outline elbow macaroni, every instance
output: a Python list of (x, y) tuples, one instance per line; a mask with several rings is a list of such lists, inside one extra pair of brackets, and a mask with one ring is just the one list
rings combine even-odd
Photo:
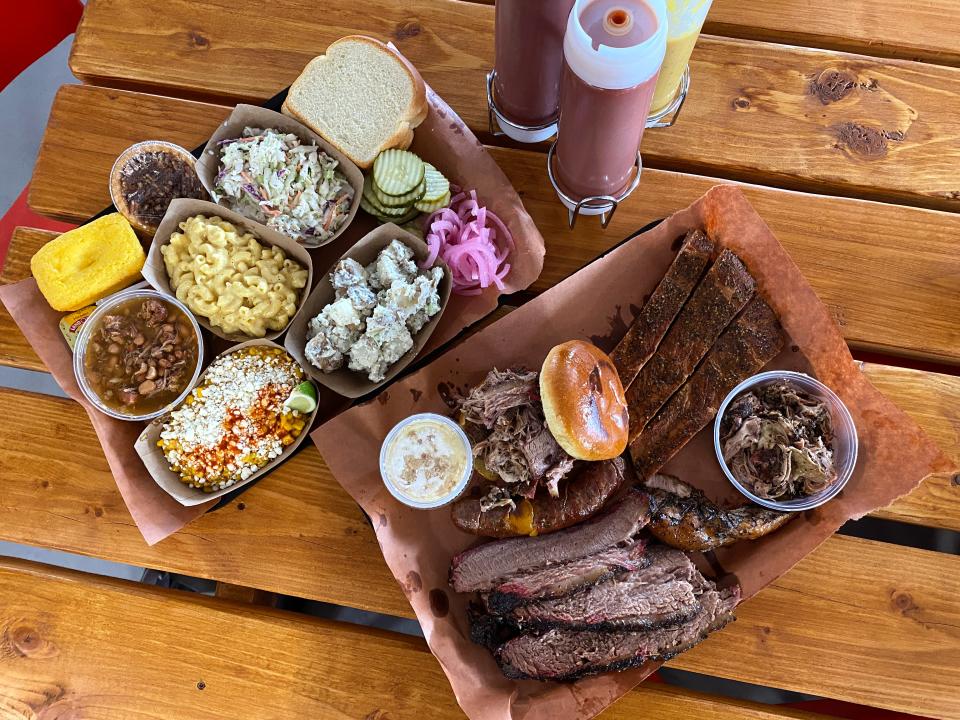
[(196, 215), (180, 223), (181, 232), (172, 233), (170, 241), (161, 251), (171, 286), (177, 297), (194, 312), (207, 318), (211, 324), (227, 334), (239, 333), (256, 338), (285, 328), (296, 311), (301, 290), (306, 286), (308, 271), (295, 261), (287, 258), (282, 249), (262, 244), (250, 233), (241, 234), (235, 226), (221, 218)]

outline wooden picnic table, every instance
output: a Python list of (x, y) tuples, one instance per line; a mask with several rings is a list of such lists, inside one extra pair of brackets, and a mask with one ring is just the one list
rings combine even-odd
[[(960, 461), (960, 67), (954, 0), (772, 0), (762, 3), (716, 0), (692, 61), (693, 88), (676, 127), (645, 134), (643, 182), (605, 231), (589, 220), (568, 231), (565, 212), (546, 179), (544, 147), (509, 148), (488, 134), (483, 79), (493, 57), (493, 3), (446, 0), (283, 0), (267, 4), (174, 0), (134, 3), (89, 0), (73, 46), (71, 68), (84, 84), (63, 86), (55, 99), (31, 184), (30, 205), (47, 216), (79, 223), (109, 204), (106, 177), (117, 154), (134, 141), (163, 138), (191, 148), (202, 143), (237, 101), (261, 102), (289, 84), (306, 62), (343, 34), (364, 33), (393, 41), (491, 149), (547, 240), (543, 276), (517, 303), (548, 288), (648, 222), (685, 206), (717, 182), (739, 182), (836, 318), (854, 353), (871, 353), (862, 371)], [(311, 445), (233, 503), (149, 548), (123, 505), (85, 411), (68, 400), (0, 387), (0, 538), (220, 581), (224, 596), (211, 599), (12, 560), (0, 560), (0, 707), (5, 717), (245, 717), (402, 718), (462, 716), (441, 671), (420, 639), (278, 611), (248, 601), (267, 591), (410, 618), (410, 606), (382, 560), (373, 531)], [(960, 558), (955, 554), (837, 535), (738, 611), (739, 621), (669, 665), (699, 673), (937, 718), (960, 718)], [(808, 718), (812, 715), (645, 683), (602, 717)], [(960, 531), (960, 477), (941, 473), (873, 516), (916, 526)], [(0, 363), (21, 369), (45, 370), (5, 311), (0, 310)], [(0, 280), (11, 283), (29, 276), (29, 257), (53, 234), (19, 227)], [(817, 94), (818, 79), (834, 71), (849, 82), (840, 99)]]

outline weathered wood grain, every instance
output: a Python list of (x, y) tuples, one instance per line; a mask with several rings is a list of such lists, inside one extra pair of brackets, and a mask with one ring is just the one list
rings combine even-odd
[[(643, 145), (645, 165), (797, 189), (873, 198), (942, 209), (960, 209), (960, 190), (954, 170), (960, 154), (960, 69), (752, 41), (703, 36), (692, 58), (693, 87), (679, 123), (668, 131), (648, 132)], [(307, 0), (286, 0), (274, 4), (276, 22), (263, 23), (258, 6), (237, 6), (226, 14), (216, 2), (164, 2), (162, 12), (151, 3), (118, 3), (93, 0), (87, 7), (72, 51), (71, 66), (77, 76), (98, 84), (155, 89), (166, 94), (219, 99), (262, 101), (290, 83), (309, 59), (341, 35), (360, 31), (394, 41), (474, 130), (487, 130), (487, 115), (482, 78), (493, 62), (493, 7), (445, 0), (369, 1), (361, 14), (348, 2), (327, 2), (321, 15)], [(840, 72), (846, 88), (841, 99), (827, 101), (812, 85), (831, 71)]]
[[(960, 54), (952, 24), (944, 20), (954, 15), (956, 8), (952, 0), (885, 0), (881, 3), (865, 0), (849, 0), (839, 3), (834, 0), (811, 0), (801, 3), (791, 0), (770, 0), (748, 3), (737, 0), (714, 0), (706, 20), (703, 33), (721, 36), (767, 41), (858, 53), (871, 56), (917, 60), (952, 66), (960, 66)], [(495, 0), (471, 0), (492, 6)]]
[[(0, 538), (41, 545), (313, 599), (406, 617), (412, 614), (401, 591), (384, 564), (374, 534), (350, 497), (337, 485), (316, 450), (310, 446), (228, 507), (207, 515), (151, 549), (143, 543), (120, 498), (82, 410), (69, 401), (6, 390), (0, 391)], [(960, 674), (960, 607), (952, 600), (960, 590), (960, 557), (835, 536), (804, 560), (798, 568), (742, 607), (741, 620), (710, 640), (710, 662), (693, 655), (679, 661), (683, 668), (936, 717), (960, 717), (952, 692)], [(829, 674), (812, 657), (812, 649), (833, 645)], [(905, 611), (892, 597), (910, 596)], [(713, 653), (731, 656), (727, 662), (716, 661)]]
[[(960, 315), (960, 255), (956, 252), (960, 215), (744, 186), (749, 198), (792, 255), (822, 299), (831, 307), (852, 347), (960, 363), (960, 326), (952, 319)], [(86, 86), (63, 86), (56, 98), (31, 185), (30, 203), (39, 211), (77, 222), (91, 216), (108, 203), (107, 178), (115, 157), (130, 143), (149, 138), (170, 140), (194, 148), (229, 111), (226, 107)], [(545, 270), (533, 290), (545, 290), (606, 250), (634, 230), (693, 201), (716, 182), (703, 177), (649, 170), (639, 191), (616, 214), (610, 228), (603, 232), (597, 222), (581, 221), (574, 232), (567, 230), (565, 209), (558, 203), (545, 175), (542, 155), (528, 151), (493, 149), (494, 156), (514, 184), (548, 243)]]
[(861, 53), (866, 55), (917, 60), (946, 65), (960, 66), (960, 47), (957, 43), (955, 31), (956, 5), (952, 0), (885, 0), (881, 3), (868, 0), (813, 0), (805, 3), (792, 0), (765, 0), (761, 2), (744, 3), (739, 0), (714, 0), (704, 31), (713, 34)]
[[(174, 717), (225, 720), (239, 717), (407, 720), (422, 718), (463, 718), (445, 677), (421, 639), (180, 592), (149, 587), (6, 558), (0, 564), (0, 699), (5, 718), (165, 719)], [(625, 720), (645, 715), (673, 720), (695, 716), (704, 720), (816, 720), (815, 715), (704, 695), (650, 682), (600, 715), (603, 720)], [(397, 688), (397, 668), (403, 668), (403, 689)]]

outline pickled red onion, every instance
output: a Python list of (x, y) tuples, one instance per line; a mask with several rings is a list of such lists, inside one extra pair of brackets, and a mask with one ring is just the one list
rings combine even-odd
[(478, 295), (490, 285), (495, 285), (500, 291), (504, 289), (503, 279), (510, 271), (510, 265), (506, 260), (515, 247), (511, 233), (506, 226), (495, 214), (479, 204), (475, 189), (468, 192), (459, 192), (452, 197), (449, 206), (431, 214), (426, 221), (426, 242), (430, 252), (421, 267), (430, 267), (439, 256), (451, 270), (453, 292), (462, 295)]

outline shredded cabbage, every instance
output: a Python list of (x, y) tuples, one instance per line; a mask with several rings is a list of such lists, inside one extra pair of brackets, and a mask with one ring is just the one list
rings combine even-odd
[(347, 219), (354, 194), (353, 189), (342, 172), (337, 169), (338, 162), (314, 145), (305, 145), (296, 135), (280, 133), (276, 130), (246, 127), (240, 138), (220, 140), (220, 170), (217, 176), (214, 199), (223, 202), (227, 207), (285, 234), (308, 246), (316, 246), (330, 238)]

